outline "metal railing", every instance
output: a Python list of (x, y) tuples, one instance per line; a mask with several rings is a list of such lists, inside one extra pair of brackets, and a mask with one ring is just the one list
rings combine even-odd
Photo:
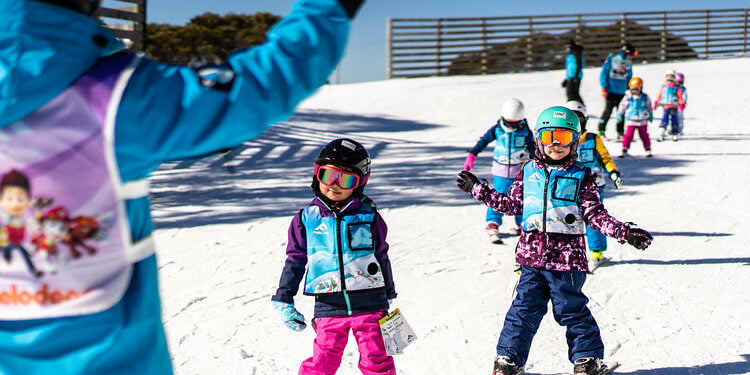
[(143, 45), (145, 38), (146, 16), (146, 0), (115, 0), (121, 2), (129, 3), (132, 5), (121, 7), (102, 7), (99, 14), (105, 23), (107, 27), (111, 29), (116, 36), (125, 42), (127, 48), (138, 51), (143, 50)]
[(727, 9), (723, 10), (709, 10), (528, 16), (522, 17), (409, 19), (387, 19), (387, 78), (451, 75), (456, 74), (485, 74), (505, 72), (559, 69), (563, 68), (566, 55), (564, 43), (571, 38), (584, 47), (584, 57), (588, 64), (600, 64), (609, 53), (618, 51), (625, 42), (634, 44), (639, 52), (634, 61), (661, 61), (690, 58), (703, 58), (748, 53), (748, 9)]

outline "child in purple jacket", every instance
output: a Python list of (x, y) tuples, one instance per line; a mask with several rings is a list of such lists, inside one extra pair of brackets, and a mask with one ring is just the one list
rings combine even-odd
[(561, 106), (556, 106), (547, 109), (540, 114), (536, 124), (537, 151), (533, 159), (525, 164), (507, 194), (500, 193), (483, 184), (470, 172), (462, 171), (457, 181), (460, 188), (494, 209), (509, 215), (523, 215), (523, 230), (516, 249), (516, 260), (522, 268), (516, 296), (507, 314), (497, 347), (497, 355), (493, 375), (513, 375), (522, 373), (532, 341), (551, 299), (556, 322), (567, 327), (568, 357), (574, 364), (574, 373), (590, 375), (607, 371), (603, 361), (604, 349), (598, 326), (586, 305), (588, 300), (581, 290), (586, 278), (587, 264), (585, 239), (586, 225), (623, 243), (627, 242), (641, 250), (649, 246), (653, 237), (646, 231), (618, 221), (607, 213), (601, 202), (597, 186), (590, 170), (577, 162), (576, 150), (580, 134), (579, 119), (573, 111)]
[(315, 197), (309, 205), (294, 216), (288, 232), (287, 259), (282, 273), (279, 287), (272, 299), (284, 322), (291, 330), (300, 331), (306, 327), (304, 316), (295, 309), (293, 299), (304, 276), (304, 295), (315, 295), (315, 309), (312, 324), (317, 336), (314, 342), (313, 356), (302, 363), (298, 374), (335, 374), (340, 364), (351, 328), (360, 352), (359, 367), (363, 374), (396, 375), (395, 365), (392, 357), (387, 355), (378, 320), (385, 315), (392, 299), (396, 297), (386, 239), (387, 228), (373, 201), (362, 193), (370, 174), (370, 158), (365, 148), (353, 139), (335, 139), (324, 147), (315, 163), (312, 187)]

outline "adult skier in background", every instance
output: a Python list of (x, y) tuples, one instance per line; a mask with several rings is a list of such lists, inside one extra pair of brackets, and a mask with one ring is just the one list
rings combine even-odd
[(585, 224), (607, 235), (642, 250), (648, 247), (653, 237), (648, 232), (629, 223), (620, 222), (610, 215), (601, 203), (597, 186), (589, 169), (577, 161), (576, 152), (580, 131), (578, 116), (566, 107), (556, 106), (544, 110), (537, 119), (535, 131), (537, 151), (533, 159), (525, 164), (507, 194), (499, 193), (480, 181), (468, 171), (459, 172), (458, 187), (491, 208), (512, 215), (523, 214), (523, 230), (516, 249), (516, 260), (521, 266), (521, 274), (517, 287), (517, 294), (506, 316), (497, 346), (497, 357), (494, 364), (493, 375), (520, 375), (528, 357), (532, 341), (551, 299), (554, 317), (559, 324), (565, 326), (569, 359), (574, 365), (574, 375), (595, 375), (606, 373), (607, 367), (603, 361), (604, 347), (598, 326), (587, 306), (588, 299), (582, 292), (588, 268), (586, 259)]
[[(581, 129), (580, 141), (577, 149), (578, 161), (590, 169), (598, 189), (601, 203), (603, 203), (603, 194), (608, 178), (613, 181), (615, 188), (619, 189), (622, 185), (622, 180), (618, 169), (608, 150), (599, 136), (592, 132), (587, 131), (586, 126), (588, 118), (588, 114), (584, 105), (575, 101), (566, 102), (565, 107), (571, 110), (578, 116)], [(593, 272), (598, 266), (608, 259), (603, 256), (607, 248), (606, 235), (587, 225), (586, 230), (587, 245), (589, 250), (588, 257), (589, 272)]]
[(268, 125), (288, 118), (297, 104), (324, 83), (343, 54), (351, 20), (363, 0), (299, 0), (289, 15), (270, 30), (265, 44), (233, 53), (224, 64), (205, 69), (164, 64), (131, 54), (118, 52), (123, 46), (95, 17), (100, 0), (0, 0), (0, 139), (1, 175), (15, 169), (28, 177), (35, 198), (42, 197), (74, 215), (109, 216), (111, 224), (99, 234), (105, 239), (87, 239), (87, 244), (96, 250), (92, 255), (74, 259), (38, 279), (24, 269), (22, 275), (0, 263), (0, 374), (172, 374), (172, 368), (162, 322), (146, 177), (165, 161), (197, 156), (239, 145), (245, 140), (261, 134)]
[[(506, 194), (515, 176), (519, 173), (522, 163), (528, 160), (534, 151), (535, 145), (532, 133), (525, 118), (525, 111), (523, 103), (517, 99), (513, 98), (505, 101), (502, 105), (500, 111), (500, 118), (479, 140), (469, 152), (465, 160), (464, 170), (473, 169), (475, 160), (480, 152), (486, 148), (489, 143), (495, 141), (493, 160), (491, 172), (493, 176), (493, 185), (496, 190)], [(486, 215), (486, 232), (493, 243), (499, 244), (503, 243), (499, 233), (499, 227), (502, 223), (503, 214), (488, 208)], [(511, 230), (511, 234), (516, 235), (520, 234), (521, 216), (517, 214), (514, 218), (516, 224)]]
[[(628, 89), (628, 84), (633, 75), (632, 68), (632, 57), (637, 56), (637, 51), (632, 44), (626, 43), (622, 47), (620, 52), (608, 55), (601, 69), (600, 76), (600, 82), (602, 89), (602, 94), (605, 99), (605, 107), (599, 120), (599, 135), (606, 138), (606, 126), (613, 110), (618, 106)], [(624, 133), (624, 123), (618, 120), (616, 124), (617, 140), (621, 139)]]
[(579, 93), (581, 81), (583, 76), (584, 61), (583, 50), (583, 46), (577, 44), (573, 38), (570, 38), (566, 44), (567, 55), (565, 65), (566, 73), (566, 77), (561, 86), (566, 89), (567, 101), (576, 101), (583, 104), (584, 102)]

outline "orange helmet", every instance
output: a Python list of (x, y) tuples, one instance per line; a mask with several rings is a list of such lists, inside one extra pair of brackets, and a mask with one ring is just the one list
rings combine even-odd
[(630, 80), (628, 85), (630, 89), (642, 89), (643, 83), (642, 79), (638, 77), (635, 77)]

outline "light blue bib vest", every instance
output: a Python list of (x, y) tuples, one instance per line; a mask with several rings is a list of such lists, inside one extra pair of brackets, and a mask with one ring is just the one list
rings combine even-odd
[(675, 106), (679, 104), (679, 100), (677, 94), (679, 88), (678, 84), (670, 87), (663, 83), (662, 88), (662, 94), (659, 103), (663, 105), (675, 105)]
[(527, 162), (523, 168), (524, 177), (523, 212), (523, 221), (522, 226), (524, 231), (538, 230), (545, 233), (556, 233), (580, 235), (585, 233), (585, 224), (578, 203), (579, 194), (582, 182), (586, 172), (586, 167), (579, 162), (569, 170), (555, 170), (547, 171), (537, 168), (534, 162)]
[(506, 132), (499, 123), (495, 130), (496, 136), (496, 141), (494, 151), (494, 161), (500, 164), (507, 165), (519, 165), (530, 158), (525, 147), (525, 142), (526, 138), (529, 134), (529, 130), (526, 128), (521, 129), (511, 132)]
[(649, 119), (650, 115), (648, 103), (648, 97), (644, 92), (637, 98), (632, 96), (632, 94), (628, 93), (629, 104), (625, 112), (624, 116), (625, 120), (634, 121), (645, 121)]
[(301, 218), (306, 231), (308, 264), (305, 280), (304, 294), (313, 295), (380, 288), (385, 286), (384, 280), (379, 263), (375, 257), (375, 245), (373, 235), (373, 229), (375, 218), (375, 209), (369, 202), (363, 202), (361, 207), (355, 214), (336, 217), (327, 216), (323, 217), (318, 206), (312, 205), (305, 208), (302, 212)]

